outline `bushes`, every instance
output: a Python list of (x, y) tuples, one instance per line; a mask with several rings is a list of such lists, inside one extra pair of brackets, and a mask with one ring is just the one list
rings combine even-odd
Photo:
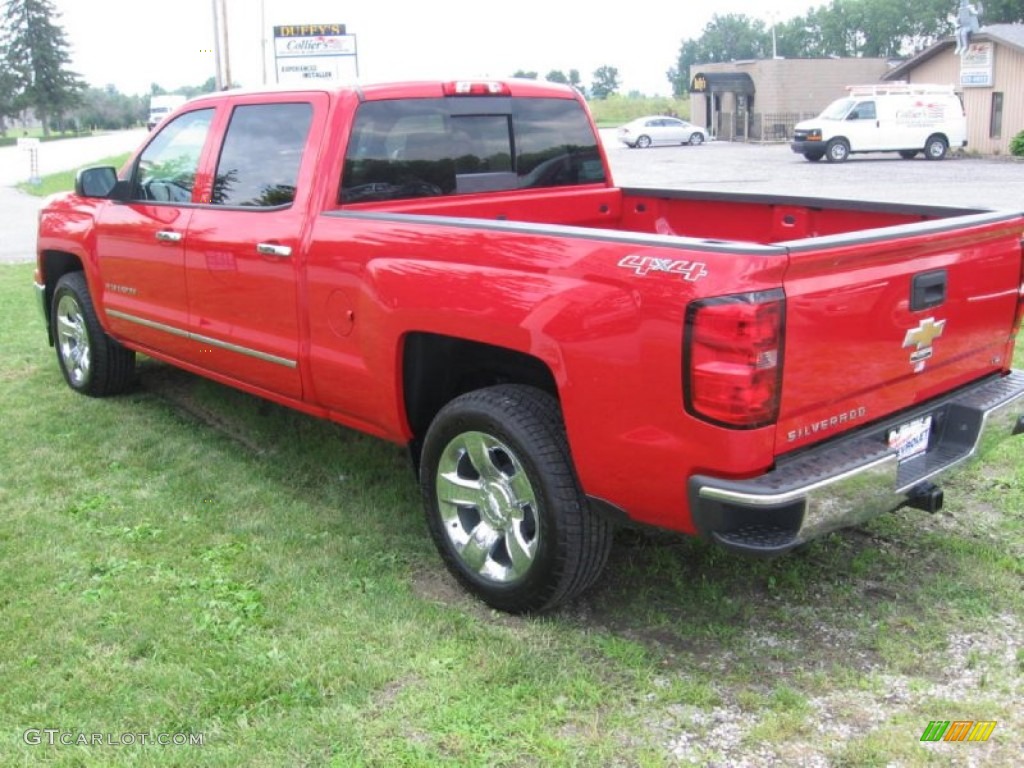
[(687, 120), (690, 114), (689, 99), (673, 99), (665, 97), (633, 97), (614, 94), (603, 100), (588, 100), (588, 105), (592, 112), (597, 123), (603, 126), (617, 126), (641, 116), (660, 114), (673, 114)]
[(1013, 156), (1024, 157), (1024, 131), (1020, 131), (1010, 142), (1010, 151)]

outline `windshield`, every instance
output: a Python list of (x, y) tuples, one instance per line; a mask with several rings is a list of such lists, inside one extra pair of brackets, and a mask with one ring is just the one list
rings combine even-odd
[(821, 113), (820, 117), (824, 119), (843, 120), (855, 104), (855, 100), (848, 98), (844, 98), (833, 102)]

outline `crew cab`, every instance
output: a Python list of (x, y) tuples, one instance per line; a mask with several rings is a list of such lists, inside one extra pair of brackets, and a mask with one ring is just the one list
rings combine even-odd
[(48, 200), (40, 215), (36, 285), (60, 369), (72, 389), (89, 396), (113, 395), (134, 385), (134, 355), (138, 352), (292, 408), (407, 446), (422, 488), (428, 528), (447, 567), (470, 592), (505, 612), (542, 612), (591, 586), (605, 564), (616, 525), (626, 521), (702, 536), (752, 555), (778, 555), (827, 532), (906, 505), (935, 511), (942, 503), (941, 479), (994, 443), (1024, 430), (1024, 373), (1010, 367), (1024, 308), (1021, 212), (616, 187), (584, 100), (572, 87), (514, 81), (403, 83), (331, 89), (217, 93), (191, 100), (163, 123), (120, 172), (102, 167), (81, 171), (74, 191)]

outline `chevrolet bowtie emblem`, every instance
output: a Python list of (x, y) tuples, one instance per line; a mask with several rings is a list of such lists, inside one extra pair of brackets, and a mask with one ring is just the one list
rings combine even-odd
[(906, 333), (902, 348), (916, 347), (918, 351), (932, 346), (932, 342), (943, 334), (946, 320), (936, 322), (934, 318), (927, 318), (920, 323), (916, 328), (909, 329)]

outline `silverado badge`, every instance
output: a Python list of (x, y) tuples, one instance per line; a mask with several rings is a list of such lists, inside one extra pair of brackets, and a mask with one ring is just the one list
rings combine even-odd
[(924, 370), (926, 362), (933, 354), (933, 341), (943, 335), (946, 320), (937, 321), (933, 318), (928, 318), (921, 321), (918, 326), (907, 331), (903, 343), (903, 348), (915, 348), (910, 357), (910, 362), (914, 367), (914, 371), (918, 373)]

